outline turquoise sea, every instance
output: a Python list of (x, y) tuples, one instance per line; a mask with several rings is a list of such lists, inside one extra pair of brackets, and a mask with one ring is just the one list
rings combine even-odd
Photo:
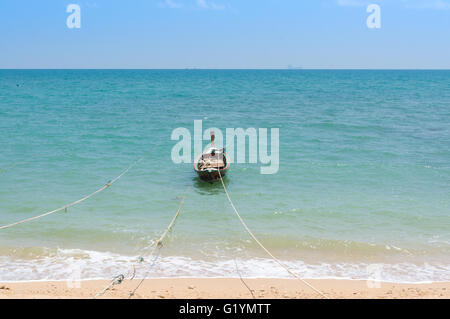
[[(226, 185), (235, 204), (250, 228), (271, 251), (303, 278), (328, 278), (377, 279), (402, 282), (450, 281), (450, 71), (208, 70), (0, 70), (0, 225), (31, 217), (67, 204), (94, 191), (118, 175), (132, 163), (144, 155), (149, 155), (111, 187), (67, 211), (0, 231), (0, 281), (65, 280), (78, 268), (81, 279), (108, 278), (128, 271), (139, 255), (148, 259), (152, 244), (169, 223), (186, 188), (191, 186), (175, 227), (164, 244), (160, 258), (150, 273), (151, 277), (236, 277), (235, 260), (242, 275), (248, 277), (289, 277), (285, 270), (269, 259), (250, 238), (234, 214), (220, 183), (211, 185), (200, 182), (190, 164), (175, 165), (171, 160), (171, 151), (176, 142), (170, 139), (173, 128), (184, 127), (193, 132), (193, 120), (203, 120), (203, 128), (280, 128), (280, 166), (277, 175), (260, 175), (260, 164), (232, 164), (226, 179)], [(138, 270), (137, 277), (143, 277), (146, 264)]]

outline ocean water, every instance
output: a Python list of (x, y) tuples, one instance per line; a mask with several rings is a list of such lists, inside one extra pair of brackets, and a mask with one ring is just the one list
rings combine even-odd
[[(155, 240), (168, 225), (186, 188), (190, 189), (174, 229), (166, 240), (157, 264), (149, 273), (149, 277), (237, 277), (235, 260), (243, 277), (289, 277), (285, 270), (270, 260), (250, 238), (234, 214), (220, 183), (211, 185), (200, 182), (190, 164), (173, 164), (170, 151), (176, 142), (170, 139), (173, 128), (184, 127), (193, 132), (193, 120), (203, 120), (203, 128), (280, 128), (278, 174), (260, 175), (260, 164), (232, 164), (225, 182), (236, 206), (251, 229), (271, 251), (303, 278), (329, 278), (376, 279), (401, 282), (450, 281), (450, 71), (341, 71), (287, 70), (283, 71), (221, 70), (0, 70), (0, 225), (31, 217), (64, 205), (91, 193), (119, 174), (138, 158), (149, 155), (111, 187), (69, 210), (0, 231), (0, 281), (64, 280), (79, 272), (81, 279), (110, 278), (120, 273), (127, 273), (139, 255), (147, 260)], [(144, 263), (138, 268), (137, 276), (142, 278), (148, 265)]]

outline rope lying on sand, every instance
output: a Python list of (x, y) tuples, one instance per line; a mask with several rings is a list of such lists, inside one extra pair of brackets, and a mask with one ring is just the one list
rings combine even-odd
[(118, 176), (112, 180), (108, 182), (102, 187), (90, 194), (78, 200), (51, 211), (46, 212), (40, 215), (29, 218), (12, 223), (4, 226), (0, 226), (0, 230), (4, 229), (34, 220), (44, 217), (63, 210), (66, 211), (70, 207), (74, 206), (88, 199), (96, 194), (101, 192), (107, 188), (108, 188), (118, 180), (124, 175), (132, 168), (146, 157), (143, 157), (136, 161), (132, 164)]
[[(93, 298), (94, 299), (103, 295), (112, 287), (120, 284), (126, 279), (124, 275), (122, 274), (118, 274), (120, 275), (115, 276), (107, 286), (102, 290), (96, 294)], [(160, 255), (160, 251), (159, 250), (157, 254), (154, 258), (148, 270), (148, 271), (155, 266), (156, 262), (158, 259)], [(133, 266), (133, 273), (129, 280), (133, 280), (135, 276), (136, 273), (136, 269), (134, 264)], [(143, 257), (139, 257), (137, 263), (140, 263), (144, 261)]]
[[(155, 265), (160, 255), (161, 249), (163, 246), (163, 240), (172, 229), (173, 228), (178, 217), (185, 200), (187, 194), (190, 188), (190, 185), (186, 190), (183, 196), (180, 201), (176, 212), (168, 226), (160, 237), (156, 241), (150, 255), (150, 259), (154, 258), (153, 259), (143, 278), (140, 281), (133, 291), (130, 291), (129, 298), (133, 297), (138, 288), (140, 287), (147, 277), (150, 271)], [(94, 296), (94, 299), (102, 295), (114, 285), (122, 283), (123, 279), (119, 282), (117, 282), (117, 278), (122, 275), (114, 277), (112, 281), (101, 291)], [(133, 274), (129, 280), (134, 279), (136, 271), (135, 265), (133, 265)], [(140, 257), (137, 263), (141, 263), (144, 258)]]
[(109, 285), (108, 285), (101, 291), (94, 296), (94, 299), (102, 295), (113, 286), (116, 285), (120, 284), (122, 283), (124, 279), (124, 275), (122, 274), (119, 275), (113, 278)]
[(240, 272), (235, 258), (234, 259), (235, 267), (240, 279), (240, 280), (242, 283), (248, 290), (252, 296), (253, 299), (255, 299), (254, 290), (249, 287), (247, 283), (246, 283), (242, 277)]
[(160, 237), (155, 243), (155, 245), (150, 255), (151, 257), (155, 255), (155, 252), (157, 252), (157, 255), (154, 261), (147, 271), (145, 275), (141, 280), (134, 290), (130, 293), (129, 298), (132, 298), (139, 287), (140, 287), (147, 277), (149, 273), (151, 268), (155, 265), (157, 259), (160, 253), (160, 251), (163, 246), (163, 241), (166, 236), (172, 229), (178, 217), (188, 192), (189, 191), (191, 186), (189, 186), (186, 190), (183, 196), (180, 201), (176, 212), (170, 223), (164, 232)]
[(219, 169), (218, 170), (220, 179), (226, 195), (234, 211), (241, 223), (245, 229), (260, 247), (275, 261), (281, 266), (290, 274), (297, 279), (301, 281), (324, 298), (329, 299), (324, 293), (314, 287), (309, 283), (290, 270), (287, 266), (274, 256), (258, 239), (248, 227), (240, 215), (233, 203), (228, 192)]

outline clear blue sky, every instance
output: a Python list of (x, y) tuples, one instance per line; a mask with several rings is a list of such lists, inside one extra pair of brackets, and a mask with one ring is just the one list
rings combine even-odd
[[(92, 0), (88, 1), (60, 0), (0, 0), (0, 68), (244, 68), (285, 68), (289, 66), (312, 68), (450, 68), (450, 0), (197, 0)], [(366, 25), (367, 14), (366, 9), (368, 3), (375, 3), (381, 6), (382, 29), (368, 29)], [(79, 4), (81, 8), (81, 29), (69, 29), (66, 25), (66, 6), (71, 3)]]

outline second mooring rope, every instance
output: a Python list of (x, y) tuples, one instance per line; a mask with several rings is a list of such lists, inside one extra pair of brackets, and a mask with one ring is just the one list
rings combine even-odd
[(40, 215), (29, 218), (12, 223), (4, 226), (0, 226), (0, 230), (4, 229), (34, 220), (44, 217), (63, 210), (67, 210), (67, 208), (74, 206), (88, 199), (98, 193), (99, 193), (112, 185), (124, 175), (132, 168), (146, 157), (143, 157), (131, 164), (131, 165), (119, 175), (117, 177), (110, 181), (100, 188), (92, 193), (78, 200), (51, 211), (46, 212)]
[(249, 234), (262, 249), (275, 261), (282, 267), (291, 275), (305, 284), (324, 298), (329, 299), (329, 297), (306, 281), (293, 272), (283, 263), (272, 254), (258, 239), (248, 227), (237, 210), (232, 201), (226, 187), (219, 169), (218, 170), (219, 176), (226, 195), (236, 215), (246, 230)]
[(174, 216), (166, 229), (160, 237), (155, 243), (155, 245), (150, 255), (151, 257), (155, 255), (156, 251), (157, 252), (157, 256), (152, 264), (149, 268), (144, 276), (132, 292), (130, 292), (129, 298), (132, 298), (137, 290), (142, 284), (146, 279), (149, 273), (151, 268), (155, 265), (156, 261), (159, 256), (161, 248), (163, 247), (163, 243), (162, 243), (167, 234), (171, 231), (178, 217), (182, 207), (184, 204), (185, 199), (190, 188), (190, 185), (186, 190), (179, 204), (176, 212)]
[(248, 290), (252, 296), (253, 299), (255, 299), (254, 291), (252, 290), (244, 280), (242, 277), (240, 272), (235, 258), (234, 259), (235, 267), (240, 279), (240, 280), (242, 283)]
[(97, 297), (102, 295), (113, 286), (116, 285), (121, 284), (125, 278), (123, 274), (121, 274), (113, 278), (113, 280), (101, 291), (97, 293), (94, 297), (95, 300)]
[[(178, 217), (185, 200), (187, 194), (190, 188), (190, 185), (186, 190), (183, 197), (180, 201), (176, 212), (168, 226), (163, 233), (155, 243), (153, 250), (152, 250), (149, 258), (153, 259), (143, 278), (129, 295), (129, 298), (133, 297), (138, 288), (140, 287), (147, 277), (150, 271), (155, 265), (160, 255), (160, 251), (163, 246), (162, 242), (166, 236), (172, 229)], [(114, 285), (122, 283), (123, 279), (117, 282), (117, 278), (124, 275), (120, 275), (115, 277), (114, 277), (112, 281), (102, 290), (95, 295), (94, 299), (104, 294)], [(135, 276), (136, 269), (133, 265), (133, 274), (129, 280), (131, 281)], [(141, 263), (144, 258), (140, 257), (138, 262)]]
[(25, 160), (19, 161), (18, 161), (3, 169), (0, 168), (0, 174), (1, 174), (21, 164), (28, 162), (30, 159), (35, 157), (36, 155), (33, 154), (30, 158)]

